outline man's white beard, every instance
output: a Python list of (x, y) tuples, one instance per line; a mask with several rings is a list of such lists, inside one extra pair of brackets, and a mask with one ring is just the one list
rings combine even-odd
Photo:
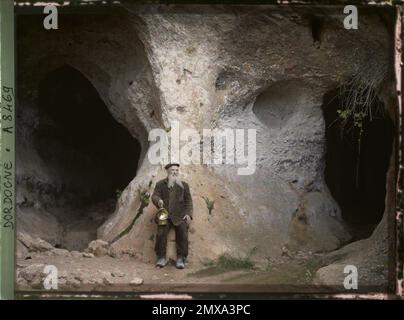
[(168, 186), (169, 188), (173, 187), (176, 182), (177, 178), (177, 176), (173, 175), (169, 175), (168, 178)]
[(173, 175), (169, 175), (168, 178), (168, 187), (170, 188), (174, 186), (174, 184), (176, 184), (182, 188), (183, 188), (183, 184), (182, 183), (178, 177), (178, 176)]

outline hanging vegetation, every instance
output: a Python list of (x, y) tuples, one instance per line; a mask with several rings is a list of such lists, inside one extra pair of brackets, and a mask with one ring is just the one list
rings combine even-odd
[(341, 130), (341, 137), (347, 133), (351, 133), (357, 144), (358, 151), (356, 165), (356, 184), (358, 187), (359, 179), (359, 173), (361, 150), (361, 146), (362, 138), (366, 121), (372, 121), (376, 118), (384, 116), (383, 104), (378, 95), (379, 87), (386, 79), (388, 74), (388, 70), (385, 65), (379, 63), (375, 60), (373, 55), (369, 55), (367, 58), (356, 71), (350, 79), (342, 84), (338, 95), (341, 105), (337, 111), (338, 117), (335, 121), (339, 121)]

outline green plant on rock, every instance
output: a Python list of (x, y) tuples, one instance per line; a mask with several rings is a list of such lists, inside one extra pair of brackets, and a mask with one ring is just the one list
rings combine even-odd
[(138, 195), (141, 203), (141, 211), (146, 207), (149, 205), (150, 201), (150, 194), (147, 190), (143, 190), (139, 189), (138, 191)]
[[(254, 264), (252, 260), (251, 260), (249, 256), (243, 257), (238, 257), (232, 256), (228, 254), (222, 254), (215, 260), (209, 260), (204, 262), (203, 264), (206, 268), (215, 270), (215, 273), (220, 273), (237, 270), (250, 270), (254, 268)], [(199, 272), (203, 274), (206, 269), (204, 269)]]
[(211, 215), (214, 208), (214, 204), (215, 202), (214, 200), (210, 200), (208, 197), (202, 196), (202, 197), (204, 200), (206, 204), (209, 214), (210, 215)]
[(362, 62), (362, 67), (357, 69), (353, 76), (340, 87), (340, 91), (338, 95), (340, 102), (340, 106), (337, 111), (337, 118), (335, 121), (340, 121), (341, 134), (351, 131), (353, 136), (356, 141), (358, 150), (356, 165), (356, 184), (358, 187), (359, 179), (359, 173), (361, 150), (361, 144), (366, 122), (370, 122), (375, 118), (379, 116), (384, 116), (383, 105), (378, 96), (378, 91), (381, 85), (385, 80), (387, 75), (387, 71), (386, 67), (379, 63), (375, 63), (374, 58), (370, 55), (367, 60)]
[(253, 254), (255, 254), (257, 250), (257, 247), (254, 247), (249, 253), (244, 256), (237, 255), (237, 256), (230, 255), (229, 253), (225, 253), (221, 255), (215, 259), (208, 259), (202, 262), (204, 268), (195, 272), (187, 275), (189, 276), (196, 276), (198, 277), (209, 276), (226, 272), (240, 270), (253, 270), (255, 267), (255, 265), (251, 258)]
[(117, 201), (118, 200), (119, 200), (122, 194), (122, 190), (118, 189), (116, 189), (115, 193)]
[(147, 189), (139, 188), (138, 191), (138, 195), (140, 203), (140, 206), (135, 216), (130, 225), (111, 241), (111, 243), (112, 243), (116, 241), (129, 232), (133, 227), (138, 218), (140, 217), (143, 212), (144, 208), (145, 208), (149, 205), (150, 201), (150, 194)]
[(222, 255), (218, 258), (217, 262), (216, 267), (221, 270), (224, 271), (241, 270), (245, 269), (249, 270), (254, 268), (254, 264), (249, 258), (245, 258), (235, 257), (228, 255)]
[(304, 275), (305, 279), (304, 279), (307, 283), (311, 283), (317, 271), (325, 265), (325, 262), (323, 257), (314, 257), (306, 261), (305, 267), (306, 269)]

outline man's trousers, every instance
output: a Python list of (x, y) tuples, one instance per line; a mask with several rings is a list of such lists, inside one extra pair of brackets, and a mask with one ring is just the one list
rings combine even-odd
[(167, 225), (158, 225), (156, 240), (155, 247), (155, 251), (158, 258), (166, 257), (167, 239), (168, 234), (171, 227), (174, 227), (175, 232), (176, 246), (177, 257), (181, 256), (185, 258), (188, 256), (188, 226), (185, 221), (176, 226), (169, 219)]

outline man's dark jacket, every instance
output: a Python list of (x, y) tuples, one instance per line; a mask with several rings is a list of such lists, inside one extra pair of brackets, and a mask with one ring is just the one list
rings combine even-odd
[(172, 198), (172, 202), (170, 204), (170, 195), (168, 185), (168, 178), (166, 178), (157, 182), (152, 196), (152, 201), (155, 206), (159, 209), (158, 203), (160, 199), (164, 201), (164, 208), (168, 210), (169, 216), (174, 225), (178, 225), (182, 222), (186, 222), (183, 219), (185, 215), (189, 215), (192, 219), (193, 209), (193, 203), (188, 184), (186, 182), (182, 181), (183, 188), (176, 183), (172, 186), (173, 190), (170, 192), (173, 192)]

